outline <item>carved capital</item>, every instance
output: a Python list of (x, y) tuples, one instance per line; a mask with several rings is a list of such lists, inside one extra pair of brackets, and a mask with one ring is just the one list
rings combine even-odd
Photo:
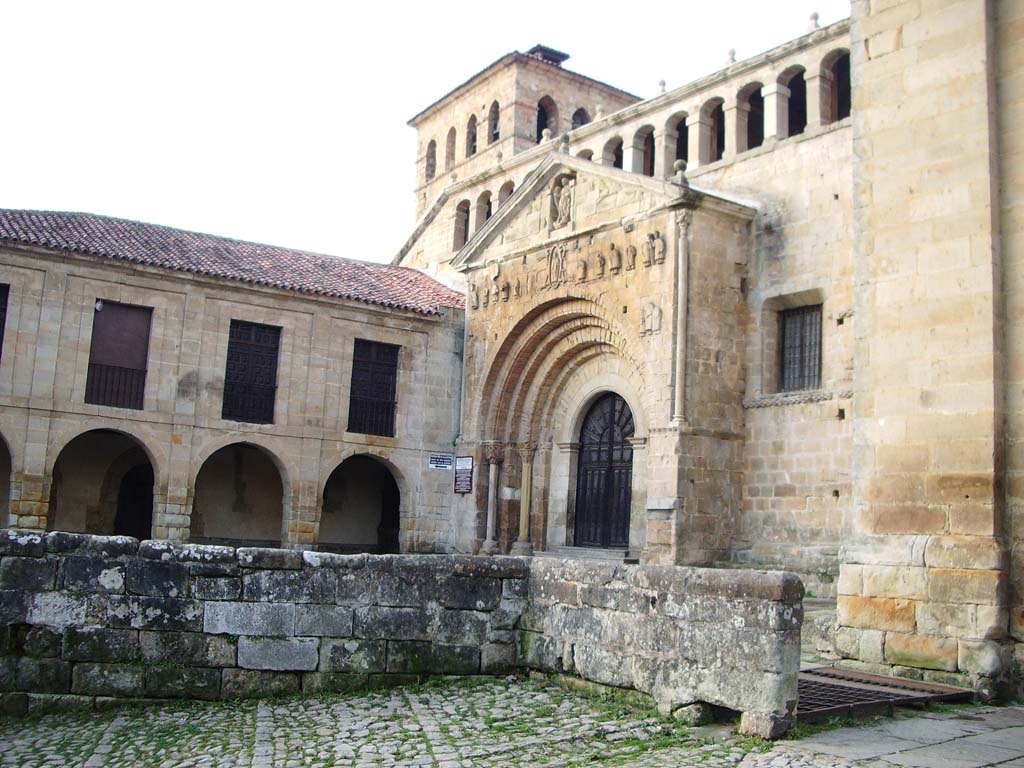
[(499, 464), (503, 462), (505, 448), (504, 444), (497, 442), (487, 442), (482, 444), (485, 457), (488, 463), (493, 464)]
[(518, 445), (517, 448), (521, 460), (524, 464), (532, 462), (534, 456), (537, 449), (537, 442), (523, 442)]
[(684, 209), (675, 211), (675, 221), (677, 229), (681, 235), (686, 236), (693, 219), (693, 211), (689, 209)]

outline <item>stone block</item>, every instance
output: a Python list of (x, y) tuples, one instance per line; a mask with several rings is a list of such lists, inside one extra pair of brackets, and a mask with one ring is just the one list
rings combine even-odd
[(241, 637), (238, 642), (238, 666), (245, 669), (276, 671), (316, 671), (319, 660), (318, 647), (320, 642), (313, 638), (277, 638)]
[(959, 671), (993, 677), (998, 676), (1008, 664), (1008, 656), (1002, 644), (996, 642), (983, 640), (975, 641), (960, 639), (958, 646), (958, 654), (957, 667)]
[(628, 613), (646, 613), (650, 608), (650, 598), (641, 591), (625, 585), (608, 586), (602, 585), (580, 585), (580, 600), (582, 605)]
[(336, 600), (338, 604), (353, 606), (362, 606), (371, 605), (377, 603), (378, 587), (376, 579), (371, 573), (364, 568), (356, 570), (337, 570), (337, 587)]
[(631, 655), (623, 654), (620, 649), (583, 644), (577, 641), (573, 648), (573, 659), (575, 668), (579, 675), (586, 679), (603, 684), (623, 688), (630, 688), (634, 686), (634, 675)]
[(885, 646), (885, 661), (890, 664), (951, 671), (956, 671), (958, 647), (957, 640), (918, 634), (906, 634), (891, 632), (886, 635)]
[(184, 598), (188, 596), (188, 567), (184, 564), (157, 560), (135, 559), (128, 563), (126, 575), (126, 585), (128, 593), (137, 595), (174, 598)]
[(240, 598), (242, 588), (241, 579), (236, 577), (198, 577), (192, 581), (192, 595), (195, 599), (218, 601), (236, 601)]
[(85, 623), (87, 602), (84, 597), (77, 595), (69, 595), (59, 592), (45, 592), (32, 595), (27, 614), (27, 620), (29, 624), (46, 626), (58, 629), (62, 629), (67, 626), (77, 626)]
[(219, 635), (207, 635), (196, 632), (155, 631), (141, 631), (139, 635), (140, 648), (143, 658), (149, 663), (171, 662), (187, 666), (204, 667), (229, 667), (236, 665), (236, 645), (227, 638)]
[(300, 636), (348, 637), (352, 634), (353, 626), (353, 612), (352, 608), (332, 605), (300, 604), (295, 606), (295, 625), (294, 634)]
[(898, 632), (911, 632), (916, 628), (915, 603), (909, 600), (889, 598), (880, 598), (839, 595), (837, 602), (837, 622), (839, 626), (847, 626), (870, 629), (888, 630)]
[(922, 567), (878, 565), (863, 565), (862, 570), (862, 581), (863, 595), (873, 597), (903, 598), (920, 600), (925, 598), (927, 593), (927, 569)]
[(146, 671), (145, 682), (145, 692), (147, 696), (159, 698), (181, 698), (205, 700), (215, 700), (220, 697), (221, 673), (220, 669), (194, 668), (152, 667)]
[(501, 598), (502, 587), (500, 579), (484, 577), (454, 576), (443, 580), (439, 586), (438, 601), (442, 607), (451, 609), (487, 611), (496, 609)]
[(287, 672), (271, 672), (241, 669), (225, 669), (222, 674), (221, 693), (223, 698), (227, 699), (238, 698), (257, 698), (290, 695), (296, 693), (300, 690), (300, 678), (298, 674)]
[(328, 569), (307, 569), (287, 571), (262, 570), (247, 574), (242, 577), (243, 600), (257, 602), (335, 603), (337, 591), (337, 573)]
[(321, 641), (319, 671), (324, 672), (369, 673), (384, 672), (386, 663), (386, 641), (346, 639), (325, 639)]
[(477, 647), (447, 646), (426, 642), (389, 642), (387, 646), (387, 671), (391, 673), (425, 675), (435, 674), (450, 675), (471, 675), (480, 673), (480, 651)]
[(119, 594), (124, 592), (125, 584), (125, 564), (94, 556), (69, 556), (64, 558), (61, 567), (61, 585), (64, 590), (75, 592), (97, 592), (111, 594)]
[(420, 640), (431, 640), (435, 621), (429, 611), (421, 608), (385, 607), (369, 606), (355, 609), (354, 636), (369, 639)]
[(948, 637), (973, 636), (975, 605), (960, 603), (922, 602), (917, 604), (916, 610), (918, 631), (923, 634)]
[(981, 639), (992, 640), (1000, 640), (1005, 638), (1008, 632), (1010, 617), (1009, 609), (1003, 606), (983, 605), (975, 605), (975, 625), (974, 636)]
[(930, 538), (925, 553), (925, 560), (927, 565), (934, 568), (991, 570), (1000, 570), (1004, 567), (1006, 555), (996, 538), (979, 536), (935, 536)]
[(496, 609), (490, 616), (491, 626), (495, 629), (506, 629), (510, 630), (516, 628), (525, 608), (525, 601), (517, 598), (503, 598)]
[(12, 557), (8, 556), (0, 560), (0, 590), (19, 589), (29, 591), (41, 591), (52, 590), (55, 585), (57, 569), (57, 563), (55, 559), (39, 557)]
[(858, 565), (845, 564), (840, 564), (840, 569), (837, 587), (837, 594), (844, 595), (853, 595), (858, 596), (862, 594), (862, 566)]
[(690, 726), (699, 726), (706, 725), (712, 722), (714, 717), (713, 708), (708, 704), (701, 702), (680, 706), (676, 708), (672, 711), (671, 716), (676, 720)]
[(487, 642), (480, 647), (480, 673), (485, 674), (503, 674), (514, 672), (517, 666), (518, 651), (515, 642), (498, 643), (494, 642)]
[(561, 672), (565, 666), (564, 659), (566, 652), (571, 653), (571, 644), (549, 637), (537, 632), (521, 631), (519, 635), (519, 664), (524, 667), (549, 672)]
[(47, 551), (43, 535), (36, 532), (12, 529), (2, 529), (0, 533), (0, 556), (40, 557)]
[(302, 568), (303, 562), (302, 552), (272, 548), (251, 548), (240, 548), (236, 550), (238, 564), (245, 568), (280, 570), (297, 570)]
[(869, 630), (865, 629), (860, 632), (858, 655), (857, 656), (861, 661), (877, 663), (881, 663), (885, 661), (884, 656), (884, 645), (886, 633), (879, 630)]
[(741, 714), (739, 730), (740, 735), (755, 736), (771, 740), (782, 738), (792, 725), (793, 720), (792, 715), (769, 712), (750, 712), (746, 711)]
[(205, 565), (216, 565), (237, 566), (237, 557), (235, 548), (226, 546), (208, 545), (175, 542), (163, 540), (149, 540), (141, 542), (138, 551), (139, 556), (146, 559)]
[(210, 602), (205, 605), (203, 632), (210, 634), (221, 634), (263, 636), (287, 636), (293, 634), (295, 622), (295, 606), (290, 604), (231, 602)]
[(0, 696), (0, 716), (17, 717), (22, 717), (28, 713), (28, 703), (29, 699), (28, 694), (22, 693), (6, 693)]
[(55, 659), (36, 659), (25, 657), (18, 660), (17, 673), (17, 687), (20, 691), (36, 693), (68, 693), (71, 689), (71, 674), (72, 665), (66, 661)]
[(29, 595), (24, 590), (0, 590), (0, 624), (5, 625), (22, 623), (26, 622), (30, 603)]
[(18, 641), (24, 655), (37, 658), (49, 658), (61, 656), (62, 638), (61, 634), (46, 627), (26, 627), (22, 637)]
[(1003, 575), (1001, 571), (991, 570), (947, 569), (934, 568), (930, 570), (928, 595), (931, 600), (939, 602), (953, 603), (957, 602), (985, 604), (1001, 604), (1003, 596)]
[(0, 692), (17, 691), (17, 675), (20, 658), (14, 656), (2, 656), (0, 659)]
[(860, 650), (860, 639), (861, 635), (865, 630), (849, 627), (838, 627), (834, 635), (834, 649), (839, 656), (847, 658), (858, 658)]
[(356, 554), (348, 555), (315, 551), (302, 551), (303, 567), (312, 568), (327, 568), (337, 571), (350, 571), (364, 568), (368, 556), (364, 554)]
[(487, 578), (525, 580), (529, 573), (529, 561), (518, 557), (500, 556), (488, 557), (463, 555), (453, 557), (451, 570), (455, 575), (476, 578)]
[(145, 667), (137, 665), (89, 663), (81, 663), (74, 666), (72, 677), (72, 692), (78, 694), (102, 696), (142, 696), (145, 690)]
[(138, 634), (136, 630), (123, 630), (94, 627), (69, 627), (64, 631), (62, 657), (70, 661), (116, 662), (135, 662), (141, 658)]
[(528, 595), (528, 589), (529, 583), (526, 578), (513, 578), (511, 579), (504, 579), (502, 583), (502, 595), (506, 598), (520, 598), (525, 599)]
[(107, 621), (110, 627), (123, 628), (161, 630), (198, 631), (202, 629), (204, 613), (203, 603), (195, 600), (125, 595), (127, 596), (110, 596), (107, 606)]
[(441, 610), (438, 615), (437, 627), (433, 638), (436, 642), (447, 645), (466, 646), (480, 646), (486, 641), (489, 624), (488, 613), (459, 610)]
[(55, 531), (46, 534), (45, 539), (46, 551), (52, 554), (70, 555), (75, 554), (104, 558), (125, 558), (137, 553), (139, 546), (138, 540), (125, 536), (101, 536)]
[(314, 672), (310, 673), (303, 673), (301, 679), (301, 686), (303, 693), (312, 694), (334, 692), (363, 691), (373, 687), (372, 680), (384, 676), (380, 675), (371, 676), (366, 674), (346, 673), (331, 673)]
[(96, 698), (91, 696), (84, 696), (64, 694), (28, 693), (28, 714), (55, 712), (65, 712), (71, 710), (91, 710), (95, 708)]

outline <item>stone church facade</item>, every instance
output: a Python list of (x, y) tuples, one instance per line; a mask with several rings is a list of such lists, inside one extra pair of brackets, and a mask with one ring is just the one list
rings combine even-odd
[[(837, 651), (856, 667), (991, 689), (1005, 683), (1024, 658), (1022, 434), (1020, 224), (1023, 10), (1009, 0), (855, 0), (850, 17), (647, 100), (566, 69), (566, 55), (545, 46), (506, 55), (417, 115), (416, 225), (391, 266), (342, 267), (284, 249), (255, 253), (217, 241), (175, 256), (191, 233), (168, 235), (163, 258), (146, 261), (147, 231), (99, 248), (95, 223), (0, 217), (0, 282), (10, 287), (0, 369), (0, 430), (10, 451), (9, 520), (18, 527), (110, 531), (126, 476), (144, 455), (152, 467), (152, 536), (181, 540), (252, 540), (344, 550), (473, 551), (635, 559), (645, 563), (781, 569), (797, 572), (810, 592), (838, 599)], [(151, 308), (147, 371), (140, 410), (90, 403), (91, 364), (104, 365), (95, 329), (102, 302)], [(231, 419), (224, 392), (268, 346), (242, 333), (272, 333), (276, 352), (276, 399), (269, 422)], [(274, 264), (301, 265), (302, 280), (266, 279)], [(256, 497), (283, 500), (271, 510), (254, 511)], [(342, 479), (334, 473), (353, 457), (364, 462)], [(219, 449), (245, 445), (216, 464)]]

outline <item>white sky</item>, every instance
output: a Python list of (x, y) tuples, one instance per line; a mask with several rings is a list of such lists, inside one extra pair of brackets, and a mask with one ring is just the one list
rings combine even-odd
[(741, 60), (805, 33), (813, 10), (823, 26), (850, 15), (849, 0), (676, 0), (672, 2), (551, 2), (436, 3), (193, 0), (112, 2), (102, 1), (0, 0), (0, 91), (5, 108), (0, 124), (0, 207), (86, 211), (374, 261), (389, 261), (412, 230), (416, 132), (404, 123), (417, 112), (507, 52), (541, 43), (572, 55), (565, 67), (645, 97), (655, 96), (659, 79), (673, 88), (721, 68), (731, 47)]

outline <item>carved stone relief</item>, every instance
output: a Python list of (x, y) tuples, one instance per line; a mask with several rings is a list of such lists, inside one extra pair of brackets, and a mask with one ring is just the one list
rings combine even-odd
[(645, 336), (657, 334), (661, 328), (661, 309), (652, 302), (648, 302), (642, 309), (641, 318), (641, 336)]

